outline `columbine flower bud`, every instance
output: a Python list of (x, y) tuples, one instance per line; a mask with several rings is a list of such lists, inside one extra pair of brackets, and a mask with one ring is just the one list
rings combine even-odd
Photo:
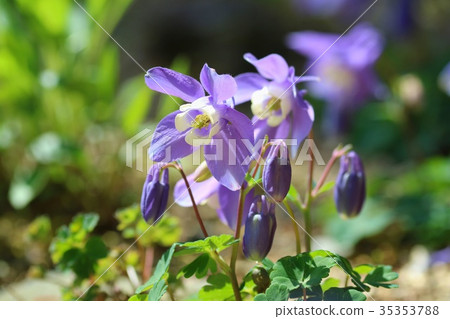
[(292, 171), (289, 158), (288, 149), (284, 141), (282, 141), (271, 147), (271, 148), (263, 170), (262, 182), (265, 190), (275, 201), (282, 202), (286, 196), (290, 188)]
[(338, 174), (334, 191), (334, 197), (336, 206), (339, 213), (349, 217), (353, 217), (359, 214), (362, 208), (365, 198), (366, 193), (365, 182), (365, 175), (363, 165), (358, 155), (353, 151), (341, 157), (340, 164), (340, 169)]
[(246, 257), (255, 260), (260, 260), (264, 259), (270, 250), (272, 245), (276, 227), (275, 208), (275, 204), (266, 200), (265, 196), (262, 196), (254, 200), (251, 206), (245, 225), (245, 232), (243, 238), (243, 252)]
[(161, 168), (167, 163), (155, 163), (150, 169), (143, 187), (143, 190), (141, 200), (141, 208), (142, 214), (145, 220), (150, 223), (155, 222), (159, 219), (166, 209), (169, 195), (169, 185), (168, 181), (169, 175), (168, 169), (164, 169), (161, 173)]

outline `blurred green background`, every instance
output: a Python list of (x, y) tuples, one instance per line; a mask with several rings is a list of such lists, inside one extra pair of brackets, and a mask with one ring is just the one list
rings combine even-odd
[[(125, 141), (146, 128), (153, 129), (161, 118), (178, 107), (171, 99), (152, 92), (144, 85), (144, 72), (72, 0), (0, 0), (0, 285), (0, 299), (72, 299), (109, 266), (146, 228), (137, 207), (145, 174), (126, 166)], [(430, 266), (432, 253), (450, 246), (450, 99), (438, 79), (450, 59), (450, 4), (447, 0), (413, 1), (409, 12), (399, 10), (398, 1), (379, 2), (363, 19), (372, 23), (386, 37), (386, 47), (376, 67), (377, 73), (390, 92), (383, 101), (370, 101), (356, 112), (348, 132), (339, 136), (328, 136), (321, 130), (324, 102), (308, 96), (316, 111), (316, 143), (326, 160), (337, 142), (352, 143), (365, 162), (368, 180), (368, 200), (360, 217), (350, 221), (339, 220), (330, 197), (322, 198), (313, 211), (315, 234), (324, 247), (363, 262), (392, 264), (400, 274), (400, 288), (378, 299), (450, 299), (448, 288), (439, 291), (442, 277), (450, 279), (450, 269), (444, 264)], [(243, 53), (251, 52), (260, 57), (276, 51), (300, 72), (305, 68), (305, 59), (285, 46), (285, 35), (292, 31), (311, 30), (342, 33), (360, 13), (353, 13), (316, 16), (303, 11), (296, 1), (127, 0), (123, 1), (92, 0), (79, 2), (145, 69), (160, 65), (197, 77), (202, 65), (207, 62), (221, 73), (237, 74), (253, 70), (242, 58)], [(96, 285), (87, 299), (127, 299), (131, 287), (147, 277), (153, 263), (171, 242), (201, 237), (190, 211), (174, 206), (162, 225), (148, 234)], [(287, 218), (279, 213), (280, 224), (272, 253), (274, 257), (293, 253), (294, 245)], [(202, 209), (209, 227), (221, 232), (229, 232), (217, 219), (214, 212), (206, 207)], [(303, 168), (299, 168), (293, 184), (304, 190)], [(408, 14), (408, 23), (402, 32), (395, 32), (404, 14)], [(64, 261), (63, 254), (72, 248), (72, 259)], [(249, 104), (240, 109), (250, 115)], [(81, 229), (85, 230), (81, 236), (74, 235)]]

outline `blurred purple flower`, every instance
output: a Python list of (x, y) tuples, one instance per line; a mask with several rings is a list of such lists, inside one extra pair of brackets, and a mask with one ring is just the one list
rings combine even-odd
[[(153, 90), (178, 97), (189, 103), (181, 106), (179, 111), (174, 112), (163, 118), (156, 128), (149, 151), (150, 158), (155, 161), (161, 161), (170, 162), (191, 154), (197, 148), (203, 144), (207, 164), (213, 176), (222, 184), (232, 190), (239, 189), (245, 177), (248, 167), (245, 160), (252, 154), (244, 142), (246, 140), (253, 145), (253, 131), (251, 121), (243, 114), (235, 110), (231, 105), (233, 96), (237, 90), (236, 81), (229, 75), (220, 75), (205, 63), (200, 75), (201, 83), (191, 77), (187, 76), (166, 68), (156, 67), (149, 70), (146, 75), (145, 80), (148, 87)], [(211, 95), (205, 96), (204, 89)]]
[(431, 265), (440, 264), (449, 264), (450, 262), (450, 246), (446, 248), (435, 252), (431, 254), (431, 256), (430, 261)]
[(324, 17), (340, 14), (344, 14), (348, 15), (356, 13), (364, 7), (362, 6), (368, 6), (372, 0), (292, 0), (294, 7), (298, 9), (300, 13), (305, 13), (317, 16)]
[[(236, 224), (239, 196), (240, 191), (233, 191), (222, 185), (213, 177), (202, 179), (200, 166), (195, 172), (187, 176), (194, 199), (197, 205), (205, 204), (206, 203), (217, 211), (220, 220), (234, 230), (236, 228)], [(176, 203), (183, 207), (192, 207), (192, 203), (183, 180), (179, 180), (174, 187), (174, 197)], [(244, 204), (244, 213), (242, 223), (243, 225), (247, 218), (247, 214), (254, 197), (254, 190), (250, 190), (246, 196)]]
[(439, 76), (439, 80), (438, 78), (440, 88), (448, 95), (450, 96), (450, 63), (448, 63)]
[[(251, 100), (251, 108), (254, 115), (253, 119), (255, 134), (255, 142), (264, 139), (265, 135), (268, 135), (270, 139), (284, 139), (291, 138), (296, 140), (298, 147), (311, 130), (314, 119), (314, 111), (311, 105), (303, 99), (304, 91), (297, 91), (295, 84), (312, 79), (308, 77), (299, 78), (295, 76), (295, 71), (293, 67), (289, 67), (284, 58), (277, 54), (271, 54), (259, 60), (250, 53), (246, 53), (243, 58), (253, 65), (259, 73), (246, 73), (236, 76), (236, 81), (238, 86), (238, 90), (235, 96), (235, 103), (238, 104)], [(291, 151), (296, 152), (295, 145)]]
[(169, 182), (168, 184), (169, 173), (168, 169), (164, 169), (161, 174), (162, 167), (167, 163), (156, 163), (150, 168), (145, 182), (143, 188), (141, 199), (141, 211), (144, 219), (150, 223), (156, 222), (163, 214), (167, 206), (169, 191)]
[(367, 24), (361, 24), (354, 27), (351, 31), (336, 42), (340, 35), (309, 31), (290, 33), (287, 38), (287, 43), (290, 48), (308, 57), (311, 66), (310, 73), (321, 78), (321, 83), (310, 83), (309, 88), (313, 95), (325, 100), (328, 105), (327, 128), (334, 132), (343, 131), (347, 126), (348, 118), (354, 109), (359, 107), (370, 98), (378, 96), (383, 89), (374, 70), (374, 66), (382, 52), (384, 44), (383, 39), (376, 29)]

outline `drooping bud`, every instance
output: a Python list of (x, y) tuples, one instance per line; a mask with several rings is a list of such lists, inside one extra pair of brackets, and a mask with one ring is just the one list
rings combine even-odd
[(271, 198), (278, 202), (282, 202), (286, 196), (290, 188), (292, 172), (289, 157), (289, 151), (284, 141), (280, 141), (275, 145), (273, 145), (270, 149), (263, 171), (262, 181), (265, 191), (269, 194)]
[(245, 224), (245, 232), (243, 238), (243, 249), (244, 255), (248, 258), (259, 261), (265, 258), (271, 249), (277, 224), (275, 216), (275, 204), (267, 200), (264, 195), (255, 199), (250, 207), (250, 211)]
[(347, 217), (353, 217), (359, 214), (362, 208), (366, 196), (365, 175), (363, 165), (359, 157), (355, 152), (352, 151), (341, 157), (340, 164), (340, 169), (338, 174), (334, 191), (334, 197), (336, 206), (339, 213)]
[(169, 177), (169, 173), (168, 169), (160, 170), (167, 163), (155, 163), (149, 170), (145, 183), (144, 183), (141, 200), (141, 210), (143, 217), (147, 222), (152, 223), (158, 220), (164, 212), (167, 206), (169, 191), (169, 185), (168, 181)]

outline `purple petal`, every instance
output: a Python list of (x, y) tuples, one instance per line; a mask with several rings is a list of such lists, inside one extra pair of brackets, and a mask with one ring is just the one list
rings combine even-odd
[(260, 75), (256, 73), (245, 73), (239, 75), (235, 77), (238, 89), (234, 96), (235, 104), (240, 104), (249, 101), (251, 97), (254, 92), (261, 89), (268, 84), (268, 81)]
[(277, 54), (271, 54), (263, 58), (258, 60), (255, 56), (250, 53), (246, 53), (243, 58), (250, 63), (255, 66), (259, 73), (264, 77), (268, 79), (273, 80), (280, 82), (286, 80), (289, 74), (289, 67), (287, 63), (284, 58)]
[(291, 138), (296, 140), (298, 146), (302, 143), (302, 142), (308, 135), (311, 130), (314, 120), (314, 110), (312, 106), (300, 95), (297, 97), (299, 105), (294, 107), (292, 111), (292, 129)]
[(290, 128), (291, 124), (288, 117), (282, 121), (278, 126), (274, 127), (268, 125), (266, 119), (261, 120), (255, 115), (253, 119), (254, 124), (255, 144), (257, 144), (259, 140), (263, 140), (267, 134), (268, 138), (269, 136), (269, 140), (276, 139), (285, 139), (289, 138)]
[(149, 88), (155, 91), (178, 97), (187, 102), (192, 102), (199, 98), (204, 96), (204, 91), (202, 85), (198, 81), (191, 77), (166, 68), (156, 67), (147, 71), (145, 78), (146, 83)]
[(338, 38), (340, 36), (336, 34), (328, 34), (319, 32), (311, 31), (305, 31), (303, 32), (296, 32), (292, 33), (287, 36), (287, 46), (292, 49), (310, 58), (315, 59), (322, 55)]
[(152, 138), (151, 146), (148, 151), (149, 156), (154, 161), (159, 162), (163, 161), (168, 163), (181, 158), (193, 153), (194, 149), (193, 147), (185, 142), (185, 137), (189, 129), (181, 133), (175, 128), (175, 118), (177, 114), (181, 113), (180, 111), (176, 111), (171, 113), (162, 119), (157, 126)]
[[(195, 202), (198, 206), (199, 205), (212, 196), (213, 194), (217, 192), (220, 185), (218, 181), (213, 177), (201, 182), (196, 182), (196, 177), (199, 175), (195, 172), (187, 176), (187, 179), (190, 185), (190, 190), (192, 191)], [(185, 183), (183, 179), (180, 179), (176, 184), (174, 188), (174, 196), (175, 202), (179, 205), (183, 207), (192, 207), (192, 202), (188, 191)]]
[[(233, 191), (224, 186), (220, 186), (218, 190), (219, 203), (220, 207), (217, 211), (219, 217), (221, 221), (227, 225), (233, 230), (236, 228), (237, 214), (238, 213), (239, 191)], [(243, 212), (242, 225), (245, 223), (249, 212), (251, 203), (253, 202), (254, 197), (254, 189), (251, 189), (245, 198)]]
[(243, 182), (249, 166), (249, 160), (252, 156), (253, 134), (252, 123), (245, 115), (229, 107), (222, 107), (219, 111), (224, 122), (222, 129), (213, 137), (212, 144), (205, 146), (204, 151), (207, 164), (213, 176), (223, 185), (232, 190), (238, 190)]
[(355, 67), (361, 68), (375, 63), (382, 53), (384, 45), (384, 41), (380, 33), (373, 27), (366, 23), (355, 26), (343, 40), (340, 46), (341, 50), (345, 52), (347, 63)]
[(228, 121), (234, 127), (241, 138), (249, 140), (252, 144), (254, 140), (253, 136), (253, 132), (252, 121), (244, 114), (230, 107), (220, 107), (216, 108), (220, 113), (222, 118)]
[(214, 68), (210, 68), (206, 63), (201, 70), (200, 76), (200, 80), (203, 86), (206, 90), (213, 98), (214, 103), (220, 103), (230, 98), (235, 94), (237, 90), (237, 86), (236, 82), (232, 76), (227, 74), (218, 75)]

